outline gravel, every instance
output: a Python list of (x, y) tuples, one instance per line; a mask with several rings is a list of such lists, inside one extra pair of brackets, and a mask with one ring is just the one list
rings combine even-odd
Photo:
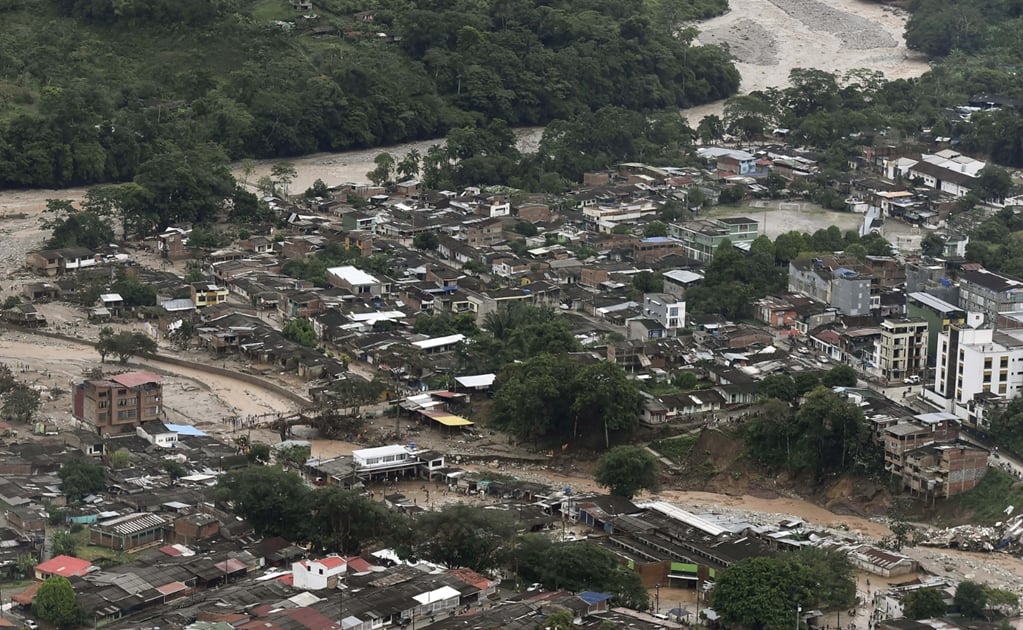
[(814, 0), (770, 0), (771, 3), (791, 17), (799, 21), (811, 30), (829, 33), (839, 39), (845, 48), (860, 50), (897, 47), (898, 42), (891, 34), (877, 24), (867, 19)]
[(777, 39), (771, 31), (757, 22), (744, 18), (732, 24), (700, 31), (699, 39), (702, 44), (719, 46), (727, 50), (736, 60), (753, 65), (762, 66), (771, 66), (779, 64)]

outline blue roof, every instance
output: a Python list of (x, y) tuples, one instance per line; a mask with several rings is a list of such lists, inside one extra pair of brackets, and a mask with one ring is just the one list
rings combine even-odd
[(641, 239), (641, 242), (646, 243), (655, 243), (668, 242), (674, 240), (670, 237), (662, 236), (656, 236), (652, 237), (649, 237)]
[(208, 435), (191, 425), (185, 425), (164, 423), (169, 430), (180, 435), (189, 436), (198, 436), (203, 437)]
[(578, 594), (577, 596), (588, 604), (592, 605), (611, 599), (613, 595), (589, 591), (585, 591)]

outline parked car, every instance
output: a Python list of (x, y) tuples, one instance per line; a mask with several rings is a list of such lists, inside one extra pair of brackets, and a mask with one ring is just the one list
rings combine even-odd
[(914, 385), (920, 383), (920, 376), (916, 375), (912, 375), (905, 378), (903, 382), (907, 385)]

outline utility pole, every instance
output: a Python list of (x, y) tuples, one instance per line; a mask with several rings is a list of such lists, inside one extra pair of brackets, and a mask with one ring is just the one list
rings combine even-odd
[(802, 610), (801, 604), (797, 604), (795, 622), (795, 630), (799, 630), (800, 621), (800, 617)]
[(655, 614), (659, 614), (659, 591), (661, 587), (660, 583), (655, 584)]

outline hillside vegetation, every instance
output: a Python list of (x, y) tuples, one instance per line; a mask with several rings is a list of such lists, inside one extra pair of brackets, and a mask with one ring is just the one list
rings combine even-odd
[(155, 156), (213, 146), (227, 158), (284, 156), (380, 145), (440, 136), (455, 128), (478, 128), (498, 119), (514, 127), (571, 118), (611, 105), (639, 112), (693, 105), (735, 93), (740, 79), (726, 54), (717, 48), (691, 46), (693, 31), (673, 32), (675, 24), (723, 12), (724, 0), (686, 0), (681, 3), (597, 0), (556, 0), (540, 3), (517, 0), (361, 0), (326, 0), (300, 12), (283, 0), (0, 0), (0, 186), (62, 186), (131, 179)]

